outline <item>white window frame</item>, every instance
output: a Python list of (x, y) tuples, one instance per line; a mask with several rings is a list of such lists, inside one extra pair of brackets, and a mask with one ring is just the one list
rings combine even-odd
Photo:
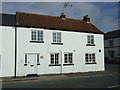
[(27, 65), (28, 63), (28, 55), (32, 54), (36, 55), (37, 59), (36, 63), (37, 63), (38, 66), (40, 63), (40, 54), (38, 53), (25, 53), (24, 56), (24, 65)]
[[(64, 64), (73, 64), (73, 53), (72, 52), (66, 52), (64, 53)], [(67, 58), (66, 58), (66, 55), (67, 55)], [(68, 59), (66, 60), (66, 59)], [(71, 56), (70, 55), (71, 55)]]
[(88, 63), (86, 64), (91, 63), (96, 63), (96, 54), (94, 53), (85, 53), (85, 63)]
[[(60, 64), (60, 53), (50, 53), (50, 65), (56, 65)], [(52, 59), (51, 55), (53, 55), (53, 61), (52, 63)], [(55, 56), (58, 55), (58, 57)]]
[(61, 33), (62, 32), (54, 32), (52, 33), (53, 39), (53, 43), (61, 43), (62, 42)]
[[(44, 37), (44, 31), (43, 30), (31, 30), (31, 41), (39, 41), (39, 42), (42, 42)], [(38, 33), (40, 33), (39, 35)], [(34, 33), (34, 34), (33, 34)], [(36, 34), (35, 33), (36, 33)], [(34, 34), (35, 34), (35, 35)], [(35, 36), (35, 37), (34, 37)]]
[(87, 44), (89, 44), (93, 45), (94, 43), (94, 35), (87, 35)]

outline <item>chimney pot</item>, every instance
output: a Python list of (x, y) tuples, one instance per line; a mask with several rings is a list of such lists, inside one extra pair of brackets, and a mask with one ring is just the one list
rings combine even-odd
[(88, 23), (90, 23), (90, 19), (87, 14), (86, 16), (84, 16), (83, 20), (87, 22)]
[(65, 17), (67, 16), (63, 14), (65, 13), (61, 13), (60, 17), (63, 19), (67, 18)]

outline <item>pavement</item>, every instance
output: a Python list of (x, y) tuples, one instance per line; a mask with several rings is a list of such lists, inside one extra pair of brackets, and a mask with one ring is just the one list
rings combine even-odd
[(57, 74), (53, 75), (51, 74), (45, 75), (31, 76), (18, 77), (14, 78), (15, 77), (10, 77), (0, 78), (0, 82), (7, 82), (22, 81), (27, 81), (36, 80), (43, 81), (52, 80), (63, 79), (78, 78), (91, 77), (106, 76), (115, 74), (119, 74), (118, 73), (117, 71), (110, 71), (108, 66), (107, 68), (106, 66), (107, 71), (103, 71), (91, 72), (85, 72), (83, 73), (79, 72), (81, 73), (76, 73), (62, 74)]

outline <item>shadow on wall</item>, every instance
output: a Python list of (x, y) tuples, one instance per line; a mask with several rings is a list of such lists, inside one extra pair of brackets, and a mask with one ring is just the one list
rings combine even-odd
[(108, 64), (120, 64), (120, 57), (117, 57), (113, 59), (108, 59), (110, 58), (105, 57), (105, 63)]

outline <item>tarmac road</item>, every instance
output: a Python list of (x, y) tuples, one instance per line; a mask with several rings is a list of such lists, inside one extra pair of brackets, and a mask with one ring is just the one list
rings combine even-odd
[(116, 74), (112, 74), (114, 75), (102, 76), (89, 77), (77, 78), (64, 79), (60, 80), (62, 79), (57, 80), (41, 81), (25, 82), (21, 82), (11, 83), (3, 84), (3, 88), (114, 88), (120, 86), (120, 84), (118, 84), (118, 75)]
[(92, 75), (92, 73), (90, 74), (89, 72), (87, 77), (79, 77), (76, 75), (71, 75), (67, 77), (69, 78), (61, 79), (57, 79), (49, 80), (41, 81), (37, 80), (33, 81), (35, 80), (24, 82), (17, 82), (19, 81), (15, 82), (5, 83), (2, 84), (2, 88), (117, 88), (119, 87), (120, 89), (120, 81), (118, 81), (119, 79), (120, 73), (118, 73), (118, 66), (116, 65), (107, 65), (106, 67), (107, 71), (109, 71), (113, 73), (111, 74), (104, 74), (103, 76), (103, 72), (101, 75)]

